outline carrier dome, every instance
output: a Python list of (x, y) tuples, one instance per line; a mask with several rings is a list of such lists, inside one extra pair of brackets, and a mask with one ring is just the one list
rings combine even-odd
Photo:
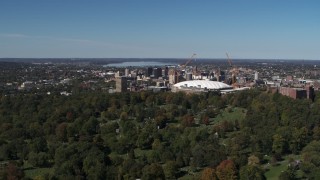
[(186, 81), (180, 82), (174, 85), (174, 87), (178, 89), (193, 88), (205, 89), (212, 90), (232, 89), (232, 86), (230, 86), (224, 83), (218, 81), (200, 80), (192, 80), (190, 81)]

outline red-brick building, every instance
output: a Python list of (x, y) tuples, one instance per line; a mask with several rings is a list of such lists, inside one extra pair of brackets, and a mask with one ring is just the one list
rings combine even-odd
[(313, 100), (314, 98), (314, 90), (312, 86), (307, 86), (304, 88), (298, 88), (284, 87), (280, 87), (278, 88), (278, 92), (283, 95), (290, 97), (294, 99), (301, 99), (305, 98)]

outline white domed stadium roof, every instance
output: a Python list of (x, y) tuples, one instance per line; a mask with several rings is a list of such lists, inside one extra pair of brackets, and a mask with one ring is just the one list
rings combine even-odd
[(218, 81), (200, 80), (192, 80), (190, 81), (186, 81), (180, 82), (174, 85), (174, 87), (179, 89), (186, 88), (198, 88), (212, 90), (229, 89), (230, 89), (233, 87)]

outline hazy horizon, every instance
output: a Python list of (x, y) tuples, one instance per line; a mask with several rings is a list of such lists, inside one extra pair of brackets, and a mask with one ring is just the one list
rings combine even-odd
[[(145, 61), (145, 60), (149, 62), (150, 61), (164, 60), (164, 61), (168, 60), (172, 60), (185, 61), (189, 59), (188, 57), (186, 58), (165, 58), (167, 57), (161, 58), (148, 57), (144, 58), (97, 58), (79, 58), (59, 57), (42, 57), (36, 58), (28, 57), (24, 58), (24, 57), (19, 58), (13, 57), (0, 57), (0, 60), (10, 59), (23, 60), (55, 60), (53, 59), (62, 60), (121, 60), (118, 62), (126, 62), (123, 60), (137, 61), (135, 60)], [(232, 59), (232, 61), (244, 61), (242, 60), (249, 61), (261, 61), (265, 60), (276, 61), (320, 61), (320, 59), (274, 59), (268, 58), (270, 59), (262, 58), (237, 58), (236, 59)], [(198, 58), (196, 60), (215, 60), (224, 61), (228, 59), (226, 58)]]

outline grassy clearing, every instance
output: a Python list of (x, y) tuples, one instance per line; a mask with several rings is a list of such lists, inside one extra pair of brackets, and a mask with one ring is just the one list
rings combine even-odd
[(33, 168), (35, 169), (30, 169), (24, 170), (25, 176), (29, 178), (34, 179), (37, 177), (45, 176), (47, 174), (51, 174), (53, 173), (53, 169), (51, 168)]
[(290, 159), (299, 160), (300, 160), (300, 156), (298, 155), (287, 155), (289, 156), (285, 156), (283, 161), (278, 162), (278, 165), (275, 166), (267, 165), (267, 168), (266, 166), (264, 167), (269, 169), (270, 170), (266, 172), (265, 175), (268, 180), (278, 180), (280, 175), (282, 172), (287, 170), (288, 169), (289, 161)]
[(287, 170), (288, 166), (288, 162), (287, 161), (283, 161), (278, 164), (279, 165), (273, 166), (269, 166), (269, 171), (266, 172), (265, 175), (268, 180), (278, 180), (278, 178), (283, 171)]
[(242, 108), (234, 107), (236, 108), (227, 107), (217, 115), (218, 116), (214, 118), (214, 122), (228, 121), (230, 121), (241, 120), (245, 118), (246, 113), (246, 109)]
[(34, 167), (26, 161), (25, 160), (23, 167), (25, 175), (25, 177), (29, 178), (34, 179), (37, 177), (43, 176), (47, 174), (53, 174), (53, 168), (36, 168)]

